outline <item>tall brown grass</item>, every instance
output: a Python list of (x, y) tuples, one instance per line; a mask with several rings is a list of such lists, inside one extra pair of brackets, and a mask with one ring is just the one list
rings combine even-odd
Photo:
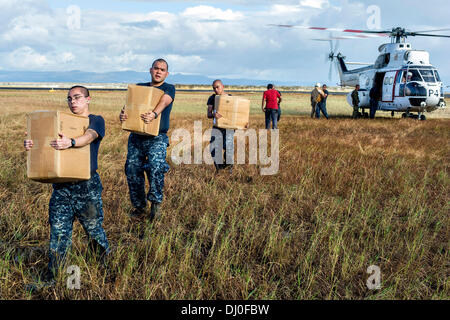
[[(0, 91), (0, 151), (0, 298), (5, 299), (449, 299), (449, 195), (450, 120), (437, 118), (419, 121), (384, 115), (372, 121), (350, 119), (351, 110), (342, 97), (331, 97), (327, 107), (332, 120), (309, 118), (308, 96), (284, 93), (283, 113), (280, 125), (280, 168), (277, 175), (261, 177), (258, 165), (236, 165), (233, 173), (222, 172), (216, 176), (211, 165), (174, 165), (170, 159), (171, 145), (167, 153), (171, 169), (166, 175), (165, 195), (162, 220), (154, 223), (132, 221), (126, 216), (131, 207), (124, 170), (128, 134), (120, 129), (117, 113), (125, 99), (125, 92), (93, 92), (92, 113), (101, 114), (106, 120), (107, 134), (100, 147), (99, 171), (104, 187), (103, 195), (105, 216), (104, 226), (113, 249), (109, 272), (105, 272), (94, 260), (86, 256), (86, 237), (79, 223), (75, 222), (73, 244), (67, 263), (81, 268), (81, 290), (69, 290), (66, 286), (67, 273), (61, 272), (56, 286), (31, 295), (24, 290), (46, 267), (49, 232), (47, 212), (51, 186), (26, 179), (26, 154), (22, 146), (26, 112), (40, 109), (65, 109), (65, 92)], [(173, 129), (183, 127), (191, 131), (195, 120), (203, 120), (203, 130), (211, 126), (206, 117), (206, 100), (209, 93), (178, 93), (175, 100), (169, 136)], [(251, 127), (262, 129), (264, 120), (260, 108), (260, 94), (247, 93), (252, 102)], [(366, 268), (375, 264), (381, 268), (381, 290), (368, 290)]]

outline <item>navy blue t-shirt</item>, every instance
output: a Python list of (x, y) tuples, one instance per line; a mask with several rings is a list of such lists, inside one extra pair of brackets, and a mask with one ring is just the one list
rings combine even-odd
[[(163, 91), (172, 98), (172, 102), (165, 108), (159, 116), (161, 117), (160, 121), (160, 125), (159, 134), (166, 133), (168, 132), (170, 123), (169, 124), (170, 118), (170, 114), (175, 96), (175, 86), (171, 84), (164, 82), (163, 84), (159, 86), (155, 86), (155, 88), (157, 88)], [(139, 83), (136, 85), (147, 86), (152, 86), (150, 81), (147, 83)]]
[(91, 177), (95, 173), (98, 168), (98, 152), (101, 140), (102, 140), (105, 134), (105, 122), (102, 116), (90, 114), (89, 117), (89, 124), (88, 129), (91, 129), (97, 132), (98, 136), (90, 145), (90, 159)]
[(323, 90), (324, 94), (328, 95), (327, 96), (323, 98), (322, 102), (325, 103), (326, 103), (329, 93), (328, 90), (324, 89), (326, 90)]

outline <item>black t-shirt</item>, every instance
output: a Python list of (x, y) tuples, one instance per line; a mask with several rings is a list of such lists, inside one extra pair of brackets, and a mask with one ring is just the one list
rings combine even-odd
[(90, 160), (91, 176), (95, 173), (98, 168), (98, 152), (101, 140), (102, 140), (105, 134), (105, 122), (102, 116), (90, 114), (89, 117), (89, 124), (88, 129), (91, 129), (97, 132), (98, 136), (90, 145)]
[[(154, 87), (163, 91), (172, 98), (172, 102), (165, 108), (159, 116), (161, 117), (160, 121), (160, 125), (159, 134), (166, 133), (168, 132), (170, 124), (170, 114), (175, 96), (175, 86), (171, 84), (164, 82), (163, 84), (158, 87), (156, 86)], [(136, 85), (147, 86), (151, 86), (151, 82), (147, 82), (149, 83), (139, 83)]]
[(328, 93), (329, 94), (328, 90), (324, 89), (323, 91), (326, 96), (326, 98), (325, 96), (322, 100), (323, 104), (324, 102), (325, 104), (328, 97)]
[[(207, 103), (208, 107), (210, 105), (212, 105), (213, 109), (212, 111), (215, 111), (215, 100), (216, 94), (212, 94), (208, 99)], [(216, 125), (216, 119), (214, 116), (213, 121), (213, 125)], [(231, 94), (226, 94), (229, 96), (231, 96)]]

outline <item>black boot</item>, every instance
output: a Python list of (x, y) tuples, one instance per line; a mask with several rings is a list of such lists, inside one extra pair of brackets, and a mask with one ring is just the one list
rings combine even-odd
[(140, 218), (145, 216), (146, 212), (145, 208), (134, 208), (129, 214), (130, 217), (135, 218)]
[(161, 210), (160, 208), (161, 204), (160, 203), (152, 202), (151, 204), (150, 215), (150, 219), (151, 221), (155, 219), (160, 219), (162, 214), (161, 215)]
[(55, 286), (56, 284), (56, 279), (55, 281), (56, 276), (55, 272), (49, 269), (41, 276), (40, 276), (38, 280), (25, 286), (25, 289), (28, 293), (33, 294), (38, 293), (47, 288), (51, 288)]

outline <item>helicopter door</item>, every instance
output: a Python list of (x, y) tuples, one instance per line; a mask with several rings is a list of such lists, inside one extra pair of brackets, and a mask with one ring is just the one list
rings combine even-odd
[(397, 97), (404, 96), (404, 88), (406, 81), (406, 75), (404, 75), (404, 72), (406, 71), (401, 70), (397, 71), (397, 72), (394, 90), (394, 96)]
[(382, 101), (385, 102), (393, 102), (393, 93), (396, 71), (388, 71), (390, 72), (386, 72), (383, 82), (383, 90)]

